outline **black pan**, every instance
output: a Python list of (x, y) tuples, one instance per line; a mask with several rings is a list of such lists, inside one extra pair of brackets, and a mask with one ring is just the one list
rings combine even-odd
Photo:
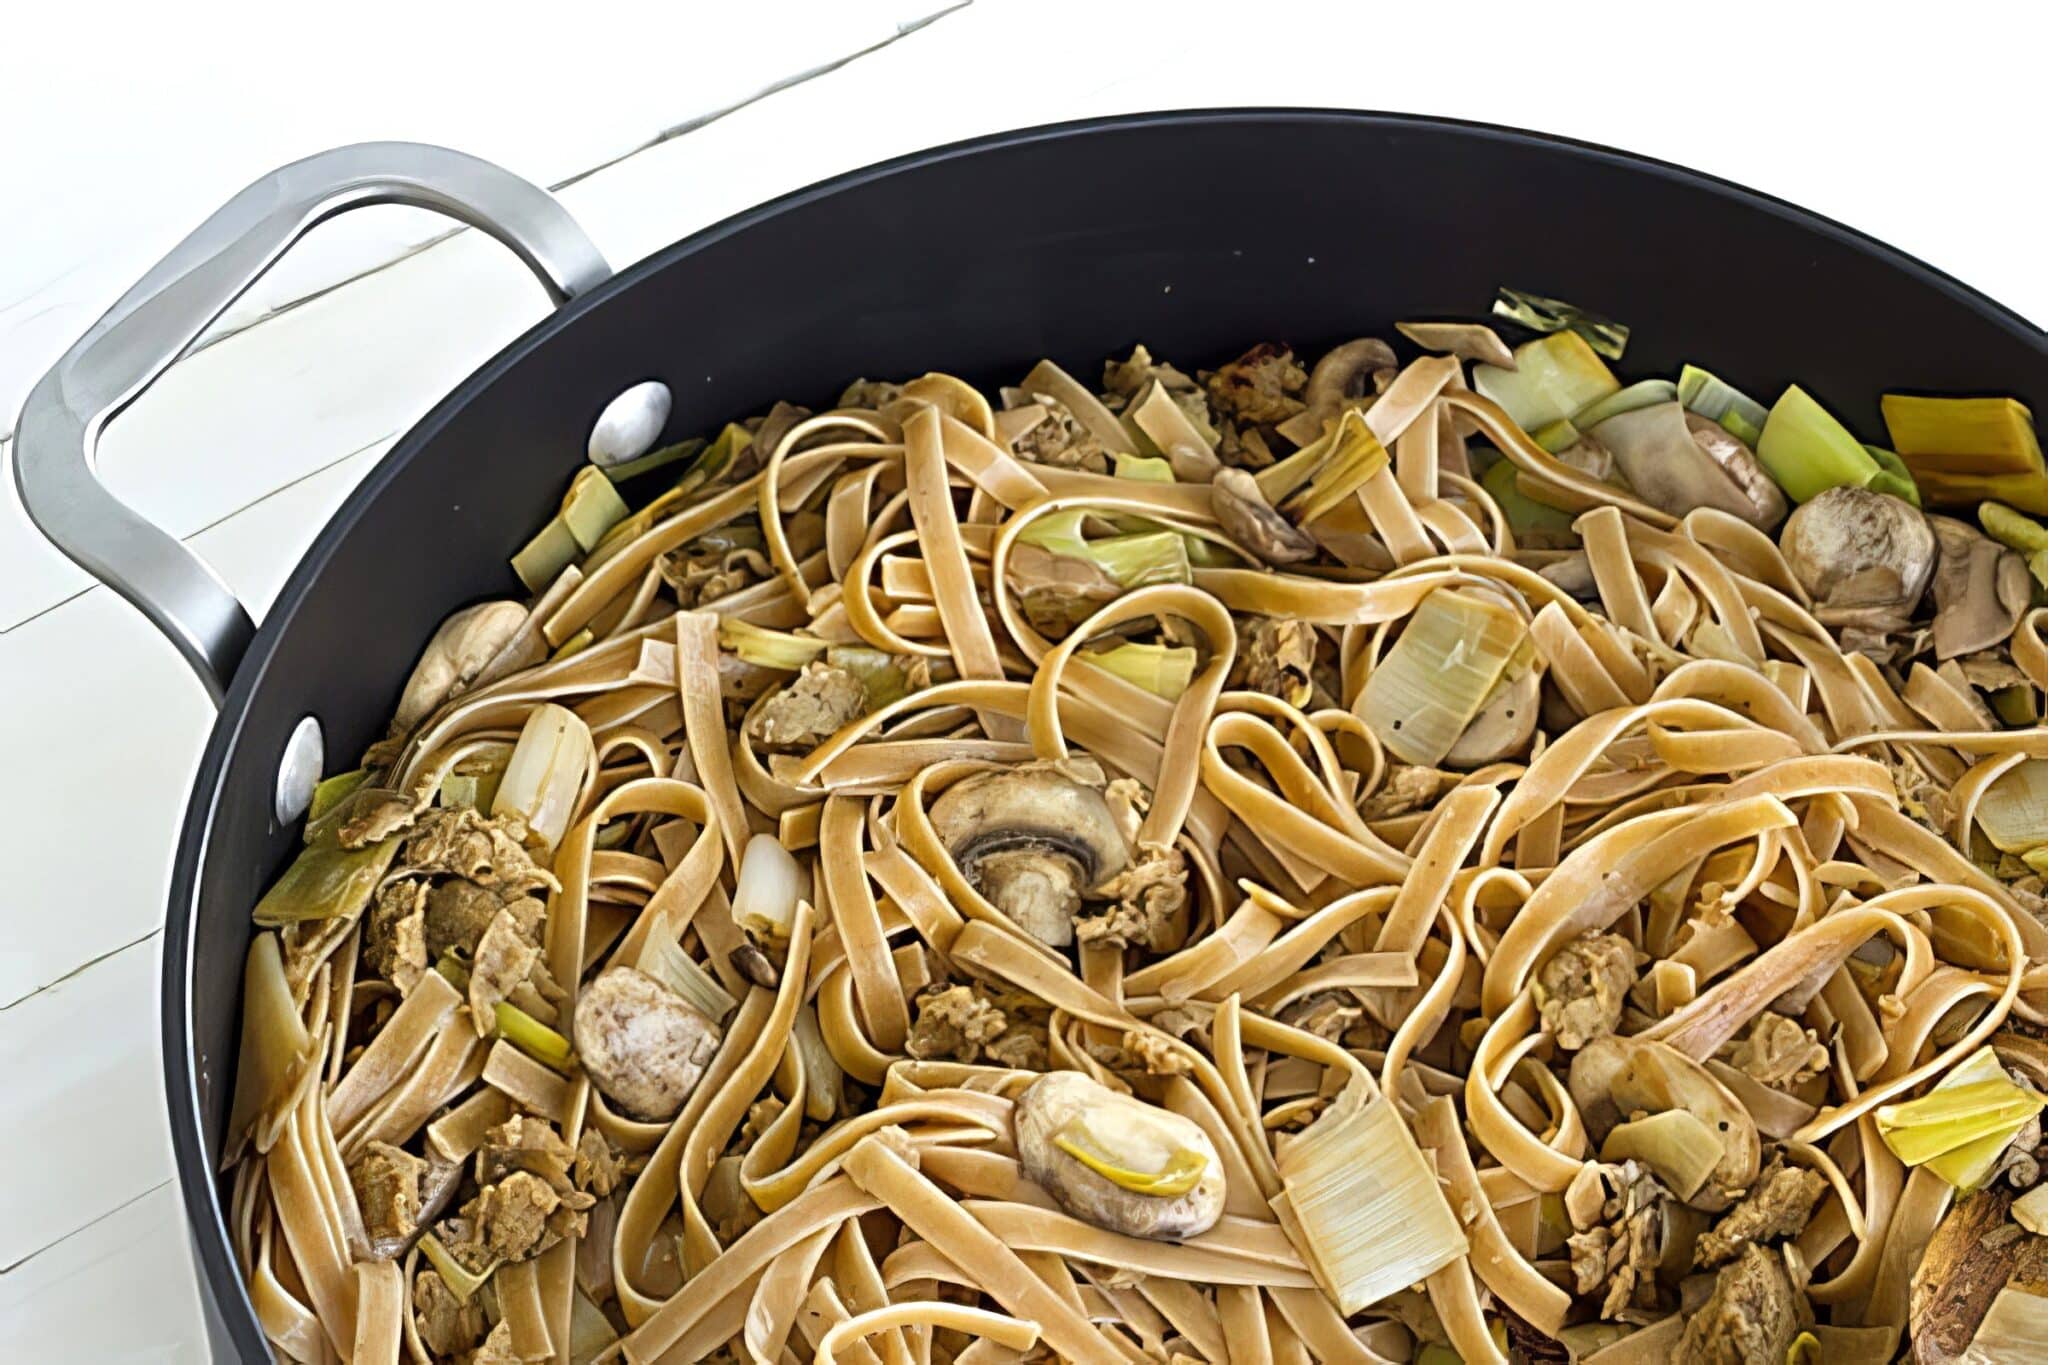
[[(419, 647), (442, 617), (465, 601), (519, 593), (505, 562), (559, 499), (599, 410), (628, 383), (658, 377), (676, 392), (670, 439), (787, 398), (824, 403), (852, 376), (900, 376), (938, 367), (986, 385), (1009, 381), (1046, 354), (1080, 372), (1138, 339), (1184, 366), (1215, 362), (1254, 338), (1281, 339), (1310, 350), (1415, 316), (1472, 315), (1502, 282), (1569, 299), (1632, 324), (1627, 371), (1663, 375), (1697, 357), (1744, 390), (1767, 395), (1795, 377), (1866, 434), (1879, 432), (1875, 396), (1888, 386), (2048, 399), (2048, 337), (2023, 319), (1929, 267), (1841, 226), (1736, 186), (1642, 158), (1529, 133), (1439, 120), (1333, 111), (1216, 111), (1136, 116), (1018, 132), (930, 151), (846, 175), (710, 227), (603, 283), (604, 263), (541, 196), (491, 168), (427, 148), (358, 148), (299, 164), (244, 195), (234, 227), (271, 240), (234, 245), (251, 276), (311, 218), (369, 199), (437, 205), (510, 238), (567, 304), (500, 352), (418, 423), (351, 495), (307, 553), (252, 640), (231, 602), (139, 553), (151, 529), (124, 522), (119, 545), (103, 526), (123, 509), (97, 502), (70, 466), (103, 412), (114, 411), (162, 366), (136, 357), (135, 328), (173, 321), (188, 331), (223, 301), (179, 277), (220, 242), (189, 242), (52, 374), (59, 413), (24, 411), (17, 474), (37, 523), (154, 617), (225, 691), (184, 825), (167, 914), (162, 1021), (172, 1131), (202, 1275), (218, 1310), (221, 1354), (267, 1355), (227, 1239), (215, 1171), (234, 1067), (239, 978), (254, 901), (291, 852), (298, 832), (275, 801), (281, 756), (303, 717), (317, 717), (336, 771), (378, 736)], [(407, 159), (432, 154), (451, 187)], [(392, 317), (391, 326), (435, 326), (434, 318)]]

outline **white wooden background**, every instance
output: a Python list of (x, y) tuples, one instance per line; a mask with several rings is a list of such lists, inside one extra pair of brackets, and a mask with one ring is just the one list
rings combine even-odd
[[(1891, 241), (2038, 319), (2048, 319), (2048, 280), (2037, 246), (2048, 199), (2034, 166), (2035, 64), (2048, 30), (2042, 7), (1973, 2), (1832, 18), (1789, 4), (1243, 4), (1241, 0), (757, 0), (741, 5), (440, 6), (364, 0), (317, 24), (270, 3), (130, 7), (79, 0), (8, 18), (5, 131), (0, 132), (0, 444), (32, 381), (114, 296), (215, 205), (269, 166), (341, 142), (396, 136), (459, 145), (555, 186), (617, 266), (773, 194), (901, 151), (1011, 126), (1135, 109), (1230, 104), (1334, 105), (1451, 114), (1555, 131), (1679, 161), (1787, 197)], [(0, 493), (0, 1220), (0, 1360), (195, 1361), (205, 1357), (161, 1099), (156, 983), (166, 878), (188, 784), (212, 716), (201, 689), (141, 618), (38, 541), (13, 498), (11, 474)], [(107, 433), (101, 467), (114, 489), (204, 553), (259, 616), (320, 523), (414, 417), (543, 310), (536, 288), (502, 248), (405, 210), (379, 210), (322, 230)], [(1740, 298), (1740, 261), (1673, 261), (1673, 268), (1724, 272)], [(1285, 197), (1315, 193), (1313, 183), (1244, 187)]]

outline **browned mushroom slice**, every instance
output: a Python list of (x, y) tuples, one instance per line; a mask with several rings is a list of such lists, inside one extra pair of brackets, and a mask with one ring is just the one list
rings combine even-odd
[(1935, 567), (1937, 538), (1926, 517), (1904, 500), (1859, 488), (1838, 485), (1823, 492), (1794, 511), (1782, 530), (1779, 546), (1795, 576), (1814, 600), (1818, 619), (1831, 625), (1854, 624), (1875, 629), (1880, 618), (1903, 626), (1923, 594)]
[(1131, 854), (1099, 785), (1077, 779), (1070, 764), (1042, 763), (972, 774), (952, 784), (931, 804), (932, 827), (972, 886), (1027, 933), (1052, 947), (1065, 947), (1074, 941), (1074, 920), (1083, 892), (1122, 872)]
[(2031, 579), (2023, 556), (2001, 546), (1962, 521), (1944, 516), (1929, 516), (1929, 521), (1940, 547), (1933, 579), (1935, 605), (1933, 641), (1937, 658), (1947, 659), (1989, 648), (2007, 640), (2031, 601)]
[(1267, 564), (1280, 565), (1300, 562), (1314, 557), (1317, 548), (1313, 540), (1268, 504), (1255, 478), (1239, 468), (1219, 468), (1211, 482), (1211, 507), (1220, 525), (1235, 543)]
[(1649, 504), (1679, 517), (1703, 506), (1725, 511), (1766, 530), (1776, 525), (1786, 512), (1785, 497), (1747, 446), (1717, 424), (1686, 411), (1680, 403), (1670, 401), (1619, 414), (1599, 423), (1591, 433), (1611, 454), (1632, 489)]
[(1382, 391), (1382, 387), (1375, 379), (1376, 374), (1397, 372), (1399, 362), (1391, 347), (1382, 339), (1367, 337), (1347, 342), (1324, 354), (1311, 371), (1303, 395), (1306, 408), (1279, 426), (1280, 434), (1302, 446), (1318, 438), (1327, 423), (1337, 418), (1347, 405)]
[(1462, 770), (1474, 769), (1521, 754), (1532, 741), (1541, 705), (1540, 675), (1531, 667), (1510, 678), (1502, 678), (1442, 761), (1446, 767)]

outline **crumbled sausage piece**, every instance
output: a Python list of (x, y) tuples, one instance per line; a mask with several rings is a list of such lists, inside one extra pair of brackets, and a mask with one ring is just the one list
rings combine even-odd
[(516, 918), (507, 910), (501, 910), (479, 940), (470, 973), (467, 994), (473, 1020), (480, 1036), (488, 1035), (495, 1026), (496, 1005), (505, 1000), (527, 980), (540, 959), (540, 947), (521, 933)]
[(628, 1178), (624, 1153), (613, 1147), (609, 1139), (594, 1126), (585, 1126), (574, 1156), (572, 1170), (574, 1186), (601, 1198), (609, 1196)]
[(1431, 806), (1445, 787), (1456, 780), (1454, 776), (1431, 767), (1392, 763), (1383, 784), (1361, 806), (1361, 816), (1368, 820), (1387, 819)]
[(1812, 1030), (1781, 1014), (1766, 1010), (1754, 1020), (1747, 1035), (1732, 1047), (1730, 1061), (1738, 1069), (1765, 1085), (1781, 1087), (1802, 1082), (1826, 1069), (1829, 1059), (1829, 1052)]
[(1747, 1194), (1701, 1237), (1695, 1247), (1694, 1266), (1713, 1269), (1735, 1258), (1746, 1245), (1767, 1243), (1802, 1232), (1814, 1208), (1828, 1187), (1825, 1177), (1809, 1169), (1780, 1164), (1765, 1172)]
[(1353, 998), (1343, 992), (1325, 991), (1311, 994), (1287, 1006), (1279, 1016), (1282, 1022), (1332, 1042), (1341, 1042), (1345, 1034), (1364, 1018), (1364, 1010)]
[(694, 540), (662, 555), (657, 562), (657, 571), (674, 592), (681, 607), (688, 610), (710, 603), (770, 577), (773, 567), (759, 550), (722, 544), (713, 545)]
[(1044, 1071), (1048, 1064), (1047, 1040), (1043, 1031), (1027, 1025), (1018, 1025), (1011, 1028), (993, 1042), (985, 1045), (983, 1049), (986, 1060), (993, 1064), (1019, 1070)]
[(490, 1332), (487, 1337), (471, 1358), (469, 1365), (526, 1365), (525, 1358), (515, 1352), (512, 1345), (511, 1326), (501, 1320)]
[(1541, 968), (1538, 975), (1540, 1010), (1544, 1028), (1555, 1034), (1560, 1047), (1575, 1050), (1593, 1039), (1612, 1033), (1620, 1019), (1626, 995), (1635, 978), (1635, 949), (1620, 935), (1588, 933), (1563, 945)]
[(1094, 473), (1107, 473), (1108, 459), (1099, 439), (1073, 415), (1066, 405), (1047, 395), (1031, 394), (1027, 401), (1044, 409), (1045, 416), (1012, 440), (1011, 449), (1021, 459), (1059, 468), (1078, 469)]
[(1297, 707), (1308, 704), (1312, 691), (1312, 674), (1319, 640), (1314, 627), (1305, 621), (1272, 617), (1257, 617), (1241, 639), (1240, 669), (1243, 687), (1279, 698)]
[(472, 1350), (484, 1336), (486, 1321), (481, 1303), (474, 1296), (467, 1302), (459, 1301), (434, 1269), (422, 1268), (415, 1277), (413, 1295), (414, 1312), (421, 1341), (436, 1356), (451, 1357)]
[(347, 1170), (359, 1204), (366, 1232), (373, 1243), (402, 1243), (417, 1231), (422, 1203), (422, 1179), (428, 1163), (395, 1146), (379, 1141), (371, 1141)]
[(971, 986), (950, 986), (921, 996), (916, 1002), (917, 1016), (905, 1046), (909, 1056), (922, 1060), (948, 1059), (964, 1063), (976, 1061), (982, 1046), (998, 1039), (1009, 1025), (1005, 1014)]
[(425, 882), (403, 879), (386, 882), (378, 891), (367, 917), (362, 953), (365, 966), (396, 986), (402, 995), (411, 993), (428, 967), (429, 957), (424, 929), (424, 908), (429, 890)]
[(1166, 1041), (1155, 1034), (1129, 1030), (1122, 1035), (1121, 1044), (1132, 1060), (1148, 1074), (1158, 1076), (1186, 1075), (1192, 1070), (1192, 1062), (1181, 1052), (1171, 1047)]
[(416, 812), (413, 801), (398, 793), (364, 788), (349, 797), (346, 810), (338, 812), (339, 823), (336, 827), (337, 842), (342, 849), (358, 849), (381, 843), (386, 839), (405, 830), (414, 823)]
[(576, 1003), (573, 1040), (586, 1072), (606, 1097), (645, 1120), (665, 1120), (679, 1112), (716, 1050), (721, 1036), (719, 1026), (655, 979), (631, 967), (617, 966), (605, 970), (584, 989)]
[(878, 410), (901, 397), (902, 386), (892, 382), (860, 378), (849, 384), (839, 397), (838, 407)]
[(539, 1176), (559, 1193), (566, 1193), (572, 1188), (568, 1169), (575, 1154), (549, 1121), (535, 1116), (516, 1115), (487, 1131), (475, 1155), (475, 1177), (480, 1187), (498, 1183), (513, 1173), (524, 1172)]
[(763, 748), (773, 751), (800, 751), (815, 748), (818, 743), (865, 714), (867, 707), (866, 688), (858, 676), (848, 670), (814, 660), (783, 688), (769, 698), (755, 715), (751, 729), (754, 740)]
[(504, 900), (538, 889), (559, 890), (559, 884), (549, 872), (537, 865), (524, 846), (526, 824), (515, 816), (487, 817), (468, 807), (436, 808), (423, 812), (399, 852), (391, 875), (454, 875), (494, 889)]
[(1280, 422), (1304, 410), (1306, 405), (1299, 396), (1307, 383), (1309, 373), (1297, 362), (1291, 350), (1263, 342), (1206, 377), (1206, 390), (1213, 409), (1238, 421), (1254, 425)]
[(1601, 1223), (1569, 1236), (1566, 1242), (1579, 1294), (1589, 1294), (1606, 1285), (1600, 1317), (1618, 1321), (1635, 1308), (1651, 1306), (1655, 1296), (1655, 1275), (1669, 1191), (1634, 1161), (1617, 1166), (1601, 1168), (1605, 1182), (1616, 1190), (1601, 1207)]
[(1104, 914), (1075, 918), (1076, 937), (1084, 945), (1126, 948), (1136, 946), (1163, 952), (1173, 946), (1178, 934), (1178, 919), (1187, 902), (1187, 867), (1183, 854), (1173, 847), (1146, 848), (1135, 861), (1095, 890), (1098, 895), (1114, 898), (1116, 903)]
[(1782, 1362), (1796, 1333), (1811, 1316), (1802, 1294), (1795, 1289), (1779, 1255), (1752, 1244), (1744, 1247), (1738, 1259), (1720, 1269), (1710, 1298), (1687, 1319), (1675, 1358), (1675, 1365), (1752, 1365), (1756, 1362)]
[(594, 1202), (588, 1194), (561, 1195), (545, 1178), (527, 1171), (518, 1171), (483, 1189), (462, 1211), (473, 1227), (472, 1239), (487, 1260), (518, 1261), (543, 1252), (567, 1235), (581, 1235), (586, 1221), (581, 1211)]
[(434, 957), (451, 950), (467, 955), (474, 954), (479, 941), (502, 908), (511, 910), (522, 937), (536, 940), (545, 909), (539, 900), (522, 893), (508, 897), (498, 887), (485, 885), (460, 877), (442, 879), (433, 885), (426, 902), (424, 927), (428, 951)]

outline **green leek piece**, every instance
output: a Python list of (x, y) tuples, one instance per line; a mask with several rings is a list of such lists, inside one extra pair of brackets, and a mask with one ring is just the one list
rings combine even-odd
[(2041, 716), (2038, 705), (2039, 692), (2029, 684), (2020, 684), (1992, 691), (1989, 696), (1990, 705), (2003, 723), (2012, 728), (2024, 728), (2040, 723)]
[(799, 670), (826, 651), (828, 642), (817, 638), (766, 628), (732, 617), (721, 616), (718, 626), (719, 645), (745, 662), (757, 666), (792, 671)]
[(2041, 1095), (2012, 1081), (1992, 1048), (1987, 1045), (1953, 1068), (1930, 1092), (1915, 1100), (1879, 1107), (1873, 1115), (1880, 1135), (1899, 1160), (1911, 1166), (1926, 1165), (1961, 1190), (1979, 1185), (2012, 1137), (2048, 1103)]
[(2012, 398), (1935, 398), (1885, 394), (1880, 401), (1893, 446), (1911, 470), (1929, 504), (1940, 506), (1969, 505), (1991, 498), (2032, 514), (2048, 514), (2048, 475), (2029, 409)]
[(1678, 396), (1677, 386), (1668, 380), (1648, 379), (1629, 385), (1587, 406), (1571, 420), (1579, 430), (1589, 430), (1609, 417), (1676, 400)]
[(1118, 453), (1114, 455), (1114, 477), (1137, 481), (1171, 483), (1176, 481), (1170, 461), (1162, 457), (1148, 457), (1134, 454)]
[(561, 572), (578, 558), (581, 548), (574, 534), (565, 522), (558, 516), (549, 521), (511, 561), (511, 566), (529, 592), (542, 593)]
[(1501, 457), (1486, 472), (1481, 484), (1498, 505), (1510, 528), (1520, 538), (1532, 532), (1571, 534), (1575, 516), (1573, 512), (1551, 507), (1528, 496), (1519, 487), (1516, 467), (1511, 461)]
[(2048, 527), (1999, 502), (1987, 500), (1978, 507), (1978, 519), (1986, 533), (1994, 539), (2024, 554), (2032, 555), (2048, 549)]
[(1358, 711), (1385, 748), (1404, 762), (1434, 767), (1448, 754), (1522, 648), (1527, 633), (1522, 619), (1502, 602), (1454, 589), (1438, 588), (1423, 599), (1388, 652), (1370, 672), (1360, 696)]
[(641, 951), (639, 970), (661, 982), (699, 1013), (716, 1023), (721, 1023), (738, 1005), (738, 1001), (669, 934), (657, 932), (648, 935)]
[(572, 635), (550, 654), (549, 661), (554, 662), (570, 657), (588, 647), (594, 642), (594, 632), (587, 626)]
[(605, 473), (594, 466), (587, 466), (576, 473), (558, 516), (583, 551), (587, 552), (595, 547), (608, 531), (627, 516), (628, 508)]
[(1787, 1349), (1784, 1365), (1823, 1365), (1824, 1355), (1818, 1338), (1810, 1331), (1800, 1331)]
[(495, 1006), (497, 1034), (534, 1059), (556, 1071), (567, 1071), (571, 1058), (571, 1047), (568, 1039), (511, 1004), (500, 1000)]
[(1037, 518), (1018, 535), (1019, 540), (1056, 554), (1088, 560), (1126, 589), (1167, 582), (1190, 583), (1191, 571), (1185, 541), (1179, 533), (1164, 531), (1122, 535), (1088, 541), (1083, 534), (1083, 525), (1092, 514), (1085, 509), (1070, 509)]
[(1885, 448), (1865, 443), (1864, 449), (1879, 467), (1879, 472), (1864, 486), (1867, 490), (1900, 498), (1916, 507), (1922, 506), (1920, 492), (1909, 469), (1897, 454)]
[(1472, 366), (1472, 386), (1478, 393), (1498, 404), (1523, 430), (1534, 432), (1562, 418), (1568, 418), (1621, 389), (1620, 384), (1585, 339), (1575, 332), (1561, 332), (1525, 343), (1515, 349), (1518, 369), (1510, 371), (1483, 364)]
[(252, 914), (255, 924), (267, 927), (356, 915), (364, 908), (394, 857), (403, 834), (395, 834), (378, 843), (355, 849), (343, 849), (337, 840), (340, 821), (331, 819), (307, 831), (313, 836), (257, 904)]
[(1315, 469), (1306, 484), (1281, 506), (1302, 526), (1330, 512), (1356, 492), (1361, 485), (1388, 466), (1390, 456), (1358, 411), (1349, 409), (1340, 419), (1326, 456)]
[(1677, 388), (1677, 398), (1689, 410), (1718, 424), (1753, 448), (1757, 443), (1768, 415), (1763, 406), (1704, 369), (1688, 364), (1682, 368)]
[(1160, 1170), (1147, 1172), (1133, 1171), (1117, 1164), (1117, 1160), (1103, 1150), (1107, 1145), (1088, 1131), (1084, 1117), (1069, 1122), (1052, 1137), (1053, 1145), (1120, 1188), (1139, 1194), (1163, 1198), (1178, 1197), (1194, 1189), (1207, 1169), (1208, 1157), (1203, 1152), (1188, 1148), (1173, 1150)]
[(1109, 649), (1082, 653), (1077, 656), (1080, 660), (1166, 699), (1177, 700), (1191, 684), (1197, 660), (1196, 652), (1193, 648), (1139, 643), (1125, 643)]
[(1548, 453), (1555, 455), (1577, 443), (1581, 437), (1580, 429), (1568, 418), (1561, 418), (1530, 434), (1532, 440), (1542, 449)]
[(835, 645), (827, 648), (825, 656), (827, 664), (851, 673), (862, 682), (869, 711), (889, 705), (911, 693), (910, 679), (905, 667), (908, 661), (892, 653), (866, 646)]
[(1832, 486), (1866, 487), (1882, 469), (1849, 430), (1798, 385), (1789, 386), (1770, 411), (1754, 453), (1791, 500), (1803, 504)]
[(472, 1271), (453, 1256), (432, 1232), (420, 1236), (419, 1248), (458, 1301), (466, 1303), (490, 1277), (497, 1267), (496, 1263), (481, 1273)]
[(1583, 337), (1596, 353), (1614, 361), (1622, 358), (1630, 333), (1629, 328), (1556, 299), (1527, 293), (1502, 286), (1491, 311), (1495, 314), (1542, 333), (1570, 332)]
[(1704, 1184), (1725, 1155), (1719, 1135), (1694, 1113), (1680, 1107), (1615, 1125), (1600, 1149), (1601, 1160), (1612, 1162), (1634, 1159), (1646, 1165), (1682, 1199), (1690, 1199)]
[(471, 974), (469, 966), (451, 949), (443, 952), (434, 965), (434, 970), (458, 990), (466, 992), (468, 988)]
[(615, 485), (669, 464), (692, 458), (704, 449), (707, 443), (700, 437), (692, 437), (659, 449), (625, 463), (604, 468), (603, 472)]
[(324, 779), (317, 784), (306, 817), (308, 821), (317, 821), (336, 806), (341, 800), (356, 790), (368, 775), (368, 769), (360, 769), (338, 774)]

